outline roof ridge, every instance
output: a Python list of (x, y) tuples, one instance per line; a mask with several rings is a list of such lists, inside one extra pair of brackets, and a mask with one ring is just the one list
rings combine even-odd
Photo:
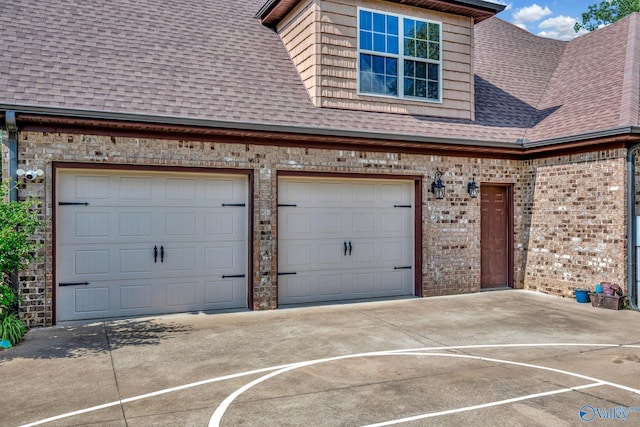
[(635, 126), (639, 124), (640, 120), (640, 21), (640, 13), (633, 13), (629, 17), (627, 45), (625, 61), (621, 99), (619, 124), (622, 126), (628, 125)]

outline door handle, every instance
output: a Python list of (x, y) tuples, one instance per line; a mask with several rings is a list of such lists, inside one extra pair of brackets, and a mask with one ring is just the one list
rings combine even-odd
[(352, 244), (350, 240), (348, 244), (349, 248), (349, 256), (351, 256), (352, 250)]
[(164, 246), (161, 246), (160, 250), (161, 256), (161, 263), (165, 262), (164, 261)]
[(347, 254), (347, 242), (345, 241), (343, 242), (344, 248), (344, 256), (348, 255)]
[(157, 263), (157, 259), (158, 251), (157, 245), (155, 246), (154, 247), (154, 263)]

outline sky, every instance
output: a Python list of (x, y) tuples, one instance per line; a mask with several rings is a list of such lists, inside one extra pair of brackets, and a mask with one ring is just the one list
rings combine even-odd
[(506, 4), (507, 8), (496, 16), (502, 19), (512, 23), (534, 34), (544, 37), (563, 40), (570, 40), (586, 32), (586, 29), (577, 34), (573, 28), (574, 24), (579, 21), (582, 13), (587, 11), (590, 4), (600, 3), (600, 0), (487, 0), (494, 3)]

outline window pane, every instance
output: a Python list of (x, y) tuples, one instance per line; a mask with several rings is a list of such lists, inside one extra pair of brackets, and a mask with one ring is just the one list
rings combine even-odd
[(385, 74), (395, 76), (397, 76), (397, 59), (393, 58), (386, 58), (385, 61)]
[(386, 25), (385, 15), (377, 13), (373, 13), (373, 29), (375, 32), (384, 33), (386, 32)]
[(435, 81), (439, 80), (439, 66), (436, 64), (428, 64), (428, 79), (431, 80), (435, 80)]
[(431, 23), (428, 24), (429, 30), (428, 28), (429, 34), (429, 41), (434, 42), (438, 42), (440, 41), (439, 36), (439, 24)]
[(385, 44), (386, 39), (384, 34), (382, 34), (374, 33), (373, 38), (374, 36), (373, 45), (373, 50), (379, 52), (386, 52), (385, 46), (386, 42)]
[(370, 93), (372, 92), (372, 74), (368, 73), (365, 73), (361, 72), (360, 75), (360, 90), (361, 92)]
[(415, 40), (413, 39), (405, 39), (404, 46), (404, 55), (409, 56), (415, 56)]
[(440, 52), (439, 54), (440, 44), (438, 43), (429, 43), (429, 54), (428, 58), (432, 60), (440, 60)]
[(386, 81), (386, 94), (389, 95), (397, 96), (398, 92), (397, 85), (397, 78), (395, 77), (391, 77), (387, 76)]
[(416, 33), (415, 38), (425, 40), (429, 39), (428, 38), (428, 36), (427, 23), (419, 21), (416, 21)]
[(439, 98), (439, 86), (437, 82), (428, 82), (428, 97), (429, 99), (438, 100)]
[(383, 57), (376, 56), (372, 56), (373, 61), (372, 62), (373, 66), (372, 67), (373, 72), (379, 74), (384, 74), (384, 62), (385, 62)]
[(415, 66), (414, 68), (415, 61), (405, 60), (404, 63), (404, 75), (407, 77), (415, 77)]
[(371, 55), (361, 54), (360, 57), (360, 71), (363, 72), (371, 72), (371, 65), (372, 59)]
[(427, 58), (428, 48), (428, 43), (425, 41), (418, 40), (416, 43), (416, 53), (414, 56), (418, 58)]
[(416, 91), (415, 96), (423, 98), (427, 97), (426, 96), (426, 81), (422, 80), (416, 80)]
[(398, 35), (398, 18), (395, 16), (387, 16), (387, 33), (393, 35)]
[(392, 36), (387, 36), (387, 52), (393, 54), (398, 54), (398, 37)]
[(426, 63), (416, 61), (415, 64), (415, 76), (418, 78), (425, 79), (427, 78), (426, 69)]
[(372, 13), (367, 11), (360, 11), (360, 28), (364, 30), (372, 30)]
[(407, 96), (415, 96), (415, 86), (414, 84), (415, 80), (411, 78), (405, 78), (404, 81), (404, 95)]
[(368, 32), (362, 31), (360, 33), (360, 49), (371, 50), (372, 50), (372, 33)]
[(372, 88), (372, 92), (375, 93), (381, 94), (385, 94), (385, 88), (384, 75), (373, 74)]
[(413, 38), (415, 33), (415, 21), (410, 19), (404, 19), (404, 36), (406, 37)]

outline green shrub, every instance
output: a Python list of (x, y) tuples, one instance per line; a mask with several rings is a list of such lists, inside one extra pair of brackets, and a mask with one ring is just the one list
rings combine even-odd
[(25, 269), (36, 257), (36, 250), (39, 243), (34, 239), (34, 235), (38, 230), (43, 228), (43, 222), (38, 217), (38, 211), (39, 203), (33, 199), (22, 201), (6, 201), (10, 190), (10, 181), (3, 181), (0, 185), (0, 340), (7, 339), (13, 344), (20, 342), (26, 331), (25, 323), (18, 316), (17, 311), (20, 298), (10, 281), (11, 274)]
[(26, 332), (26, 328), (24, 322), (20, 319), (16, 313), (11, 313), (7, 311), (2, 311), (0, 314), (0, 340), (8, 340), (13, 345), (14, 345), (21, 341)]

